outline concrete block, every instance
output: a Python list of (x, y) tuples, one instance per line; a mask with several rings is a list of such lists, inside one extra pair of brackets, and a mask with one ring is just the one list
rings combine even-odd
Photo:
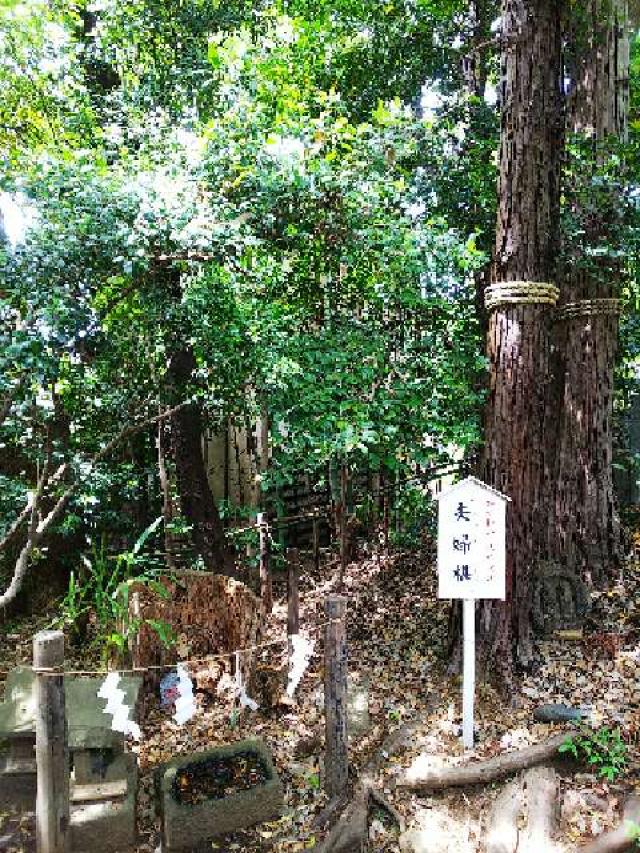
[[(255, 740), (248, 740), (222, 746), (205, 752), (177, 758), (165, 765), (159, 783), (163, 833), (163, 852), (174, 853), (178, 851), (191, 851), (220, 835), (251, 826), (280, 814), (283, 804), (283, 791), (281, 782), (274, 768), (270, 752), (263, 742)], [(267, 780), (247, 790), (237, 792), (218, 799), (212, 799), (196, 804), (180, 803), (174, 794), (174, 781), (178, 772), (189, 766), (208, 761), (212, 758), (228, 758), (243, 753), (257, 754), (265, 767)]]
[[(35, 745), (35, 677), (30, 667), (17, 667), (8, 674), (5, 684), (5, 699), (0, 705), (0, 806), (31, 810), (35, 808), (36, 790)], [(102, 677), (65, 676), (65, 687), (69, 748), (78, 774), (77, 781), (86, 783), (112, 780), (126, 776), (124, 745), (124, 735), (111, 730), (111, 717), (102, 713), (107, 701), (97, 697), (97, 692), (103, 681)], [(121, 682), (127, 704), (135, 710), (142, 685), (142, 677), (122, 677)], [(117, 755), (123, 756), (119, 763)]]
[[(126, 853), (137, 844), (136, 816), (136, 799), (138, 779), (136, 755), (126, 754), (120, 757), (119, 766), (126, 771), (126, 795), (105, 799), (85, 799), (82, 794), (82, 786), (75, 785), (72, 797), (70, 821), (71, 847), (74, 853)], [(73, 798), (84, 800), (74, 803)]]
[(14, 807), (26, 811), (33, 810), (35, 806), (36, 794), (36, 769), (34, 745), (34, 739), (28, 736), (24, 737), (19, 736), (10, 740), (3, 741), (0, 745), (0, 809)]
[(107, 749), (87, 749), (74, 751), (73, 756), (73, 772), (74, 780), (77, 785), (87, 785), (112, 782), (126, 777), (130, 754)]
[[(124, 739), (122, 734), (111, 730), (110, 726), (111, 718), (103, 713), (107, 700), (97, 698), (97, 693), (104, 679), (100, 677), (65, 676), (65, 694), (68, 724), (70, 749), (115, 749), (124, 750)], [(35, 738), (35, 679), (32, 670), (27, 667), (18, 667), (8, 674), (5, 690), (5, 701), (0, 704), (0, 740), (20, 735), (29, 735)], [(142, 678), (138, 676), (121, 677), (120, 686), (125, 692), (125, 703), (134, 709), (133, 720), (142, 684)]]

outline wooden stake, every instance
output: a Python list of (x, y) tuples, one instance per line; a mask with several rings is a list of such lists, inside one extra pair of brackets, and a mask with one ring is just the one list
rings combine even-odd
[(270, 561), (269, 536), (266, 513), (262, 512), (257, 514), (257, 522), (259, 527), (260, 545), (260, 552), (259, 556), (260, 564), (260, 581), (261, 597), (267, 614), (272, 613), (273, 602), (272, 585), (270, 571)]
[(340, 795), (346, 787), (348, 779), (347, 708), (347, 648), (345, 614), (346, 610), (346, 599), (341, 596), (329, 596), (325, 604), (325, 611), (327, 622), (325, 633), (325, 683), (324, 687), (325, 715), (325, 789), (329, 797)]
[(385, 552), (388, 552), (389, 548), (389, 497), (386, 490), (383, 497), (383, 544)]
[(314, 513), (313, 522), (313, 553), (314, 565), (316, 572), (319, 570), (320, 556), (319, 533), (319, 520), (316, 512)]
[(36, 676), (36, 693), (35, 716), (37, 784), (36, 815), (36, 836), (38, 853), (66, 853), (69, 849), (69, 760), (63, 674), (52, 674), (51, 670), (62, 668), (64, 661), (64, 636), (62, 631), (43, 631), (35, 635), (33, 642), (33, 665)]
[(135, 668), (141, 666), (140, 647), (140, 628), (142, 623), (141, 616), (141, 612), (140, 591), (131, 592), (128, 617), (130, 623), (133, 622), (135, 627), (133, 631), (129, 631), (128, 649), (132, 666)]
[(340, 499), (340, 514), (339, 518), (340, 530), (340, 565), (338, 586), (341, 591), (343, 589), (344, 579), (347, 561), (347, 535), (346, 512), (346, 495), (347, 475), (346, 466), (342, 465), (341, 470)]
[[(297, 548), (289, 548), (287, 552), (288, 586), (288, 604), (287, 627), (287, 633), (289, 637), (299, 633), (299, 553)], [(291, 654), (291, 641), (289, 641), (289, 648)]]

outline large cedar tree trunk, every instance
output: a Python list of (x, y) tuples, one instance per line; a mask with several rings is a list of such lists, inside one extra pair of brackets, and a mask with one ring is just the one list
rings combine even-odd
[[(610, 578), (619, 565), (621, 549), (620, 530), (613, 489), (613, 424), (614, 370), (618, 336), (618, 318), (615, 302), (603, 302), (619, 297), (620, 267), (615, 259), (587, 257), (584, 248), (614, 240), (616, 199), (590, 199), (591, 172), (588, 168), (577, 177), (582, 183), (573, 196), (573, 215), (584, 224), (584, 240), (566, 247), (566, 263), (556, 335), (561, 356), (560, 389), (562, 418), (558, 435), (554, 436), (557, 452), (550, 531), (549, 557), (569, 567), (589, 583)], [(569, 101), (568, 129), (591, 142), (594, 172), (607, 142), (627, 134), (629, 54), (626, 0), (589, 0), (577, 15), (573, 44), (572, 92)]]
[[(530, 653), (530, 603), (532, 570), (538, 550), (542, 487), (545, 475), (544, 438), (545, 390), (549, 375), (550, 305), (533, 302), (504, 302), (490, 310), (487, 351), (490, 362), (490, 390), (485, 419), (484, 475), (487, 482), (513, 499), (507, 514), (507, 596), (505, 602), (484, 601), (480, 616), (480, 633), (485, 669), (495, 668), (504, 683), (510, 683), (514, 652), (525, 663)], [(504, 0), (502, 10), (501, 104), (502, 108), (498, 209), (493, 282), (553, 282), (559, 222), (559, 176), (563, 140), (561, 36), (562, 3), (557, 0)]]

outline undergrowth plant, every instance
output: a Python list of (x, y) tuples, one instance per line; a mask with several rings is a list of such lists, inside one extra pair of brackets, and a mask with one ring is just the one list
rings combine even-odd
[(592, 766), (598, 776), (613, 781), (624, 772), (627, 764), (627, 746), (622, 737), (620, 728), (611, 729), (605, 726), (595, 730), (583, 724), (576, 734), (570, 736), (559, 746), (559, 752), (569, 754), (579, 761), (584, 762)]
[(160, 517), (146, 528), (137, 540), (131, 550), (114, 556), (108, 554), (104, 536), (98, 545), (94, 544), (90, 556), (83, 558), (85, 570), (78, 576), (71, 571), (67, 592), (61, 604), (61, 614), (57, 624), (70, 630), (77, 635), (82, 633), (91, 618), (96, 628), (95, 643), (99, 646), (104, 659), (115, 656), (121, 660), (125, 657), (130, 640), (143, 624), (150, 625), (165, 646), (169, 646), (175, 641), (170, 626), (161, 620), (142, 618), (132, 615), (130, 607), (130, 591), (133, 585), (144, 585), (163, 598), (169, 598), (169, 592), (159, 580), (160, 574), (166, 574), (166, 568), (155, 566), (143, 552), (144, 545), (162, 522)]
[(628, 837), (631, 842), (634, 842), (634, 846), (640, 850), (640, 825), (634, 821), (626, 821), (625, 823)]

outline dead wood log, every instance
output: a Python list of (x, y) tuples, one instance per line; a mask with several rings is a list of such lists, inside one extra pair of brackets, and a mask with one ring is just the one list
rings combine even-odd
[(632, 796), (627, 799), (623, 812), (623, 822), (617, 829), (604, 833), (586, 845), (579, 848), (579, 853), (626, 853), (635, 849), (635, 842), (632, 838), (630, 830), (635, 825), (640, 823), (640, 797)]
[(558, 747), (567, 739), (568, 734), (564, 733), (556, 736), (543, 743), (474, 763), (464, 765), (434, 769), (419, 777), (407, 774), (398, 781), (398, 787), (414, 790), (441, 790), (451, 787), (460, 787), (486, 783), (500, 779), (524, 769), (539, 765), (558, 757)]

